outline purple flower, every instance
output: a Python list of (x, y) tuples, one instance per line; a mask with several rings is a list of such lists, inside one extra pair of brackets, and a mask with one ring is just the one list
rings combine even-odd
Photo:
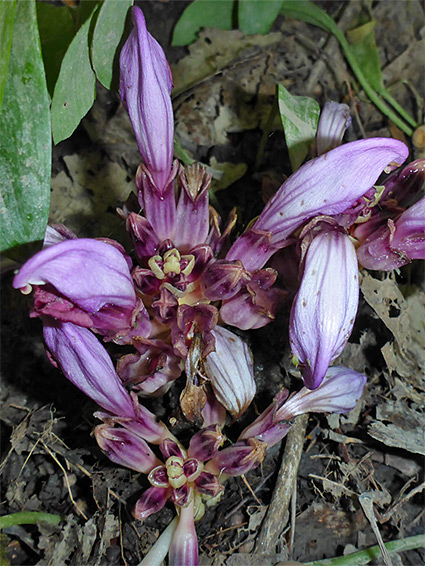
[[(251, 271), (261, 268), (275, 251), (287, 245), (287, 238), (308, 219), (318, 215), (334, 215), (342, 212), (360, 197), (374, 184), (384, 168), (393, 161), (402, 162), (408, 157), (408, 148), (401, 142), (388, 138), (373, 138), (352, 142), (336, 148), (308, 162), (288, 178), (275, 195), (268, 203), (256, 221), (233, 245), (226, 256), (228, 260), (240, 259), (247, 270)], [(252, 242), (258, 241), (261, 235), (262, 246), (252, 246)]]
[(360, 263), (368, 269), (388, 271), (401, 267), (414, 259), (425, 259), (425, 197), (421, 198), (418, 202), (409, 208), (395, 221), (388, 219), (387, 224), (380, 227), (366, 238), (357, 251)]
[(240, 434), (239, 441), (253, 438), (266, 443), (269, 447), (277, 443), (288, 433), (294, 418), (299, 415), (310, 412), (339, 413), (348, 412), (354, 408), (362, 393), (366, 382), (366, 376), (344, 367), (333, 367), (328, 369), (326, 376), (319, 387), (314, 390), (303, 387), (299, 392), (292, 395), (288, 398), (288, 392), (283, 390), (277, 395), (273, 403), (249, 426)]
[(13, 285), (27, 295), (32, 291), (32, 287), (36, 286), (36, 300), (32, 316), (49, 316), (65, 322), (69, 321), (88, 328), (93, 327), (106, 332), (117, 332), (130, 325), (133, 311), (136, 305), (136, 296), (128, 265), (124, 256), (116, 247), (100, 241), (89, 239), (70, 239), (47, 247), (28, 260), (15, 277)]
[(169, 66), (161, 47), (155, 39), (148, 33), (144, 17), (140, 8), (134, 7), (132, 12), (134, 27), (121, 52), (120, 61), (120, 93), (123, 103), (129, 114), (139, 149), (147, 168), (158, 191), (162, 192), (170, 175), (173, 152), (174, 120), (170, 94), (172, 87), (172, 78)]
[(59, 366), (66, 377), (85, 394), (106, 410), (116, 415), (127, 417), (135, 417), (136, 413), (133, 402), (129, 394), (122, 385), (118, 377), (108, 354), (100, 342), (88, 329), (77, 326), (71, 323), (64, 323), (50, 319), (44, 321), (44, 338), (52, 360), (55, 366)]
[(300, 287), (292, 305), (289, 332), (292, 350), (302, 365), (302, 374), (305, 385), (311, 389), (317, 388), (326, 374), (330, 363), (341, 353), (351, 333), (357, 311), (359, 291), (358, 268), (355, 249), (349, 238), (338, 228), (324, 223), (309, 245), (304, 260), (304, 268)]
[(341, 145), (344, 134), (346, 130), (351, 124), (350, 109), (346, 104), (341, 104), (332, 101), (326, 102), (320, 115), (316, 137), (316, 144), (317, 154), (321, 155), (332, 149)]

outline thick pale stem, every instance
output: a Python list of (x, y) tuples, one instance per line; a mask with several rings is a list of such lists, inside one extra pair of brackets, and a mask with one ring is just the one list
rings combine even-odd
[(170, 544), (174, 533), (177, 527), (180, 518), (176, 516), (165, 529), (151, 548), (149, 552), (139, 564), (138, 566), (160, 566), (167, 555), (169, 550)]

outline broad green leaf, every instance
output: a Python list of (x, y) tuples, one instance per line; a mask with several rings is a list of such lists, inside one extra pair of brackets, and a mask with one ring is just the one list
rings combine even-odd
[(37, 1), (36, 5), (39, 31), (44, 64), (48, 89), (50, 94), (53, 95), (55, 84), (58, 77), (62, 61), (66, 51), (74, 35), (74, 22), (69, 8), (65, 6), (58, 6)]
[(278, 103), (287, 146), (293, 171), (297, 170), (304, 160), (311, 145), (314, 141), (317, 129), (320, 112), (320, 107), (316, 100), (308, 97), (291, 95), (287, 89), (281, 85), (278, 85)]
[(2, 102), (8, 68), (11, 45), (16, 4), (16, 0), (0, 0), (0, 110), (1, 108)]
[(103, 0), (80, 0), (77, 10), (72, 10), (73, 18), (74, 16), (75, 29), (79, 30), (84, 23), (86, 22), (89, 17), (91, 17), (96, 8)]
[(235, 0), (195, 0), (185, 10), (176, 25), (174, 31), (172, 41), (172, 46), (183, 46), (191, 44), (196, 40), (198, 32), (203, 28), (208, 27), (214, 27), (225, 30), (232, 30), (234, 21)]
[(63, 59), (58, 79), (55, 88), (51, 107), (53, 139), (56, 144), (72, 135), (82, 119), (90, 109), (95, 99), (95, 74), (91, 66), (89, 51), (89, 34), (90, 26), (94, 12), (93, 12), (76, 34)]
[(279, 13), (282, 4), (282, 0), (239, 0), (238, 5), (238, 26), (241, 31), (248, 35), (255, 34), (265, 34), (269, 33), (272, 26)]
[(374, 29), (377, 21), (371, 21), (363, 25), (346, 33), (348, 39), (351, 45), (351, 50), (370, 85), (378, 92), (384, 91), (384, 85), (382, 79), (381, 67), (378, 50), (376, 45)]
[(93, 66), (98, 79), (106, 88), (110, 89), (114, 78), (119, 76), (119, 46), (121, 42), (128, 12), (133, 3), (133, 0), (105, 0), (100, 9), (94, 32), (91, 50)]
[(1, 250), (6, 250), (21, 244), (43, 239), (48, 217), (50, 188), (51, 154), (51, 140), (49, 102), (39, 40), (34, 0), (18, 0), (16, 9), (9, 66), (0, 118), (0, 172)]

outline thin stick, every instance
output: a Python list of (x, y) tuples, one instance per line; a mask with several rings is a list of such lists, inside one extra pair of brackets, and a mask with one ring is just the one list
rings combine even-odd
[(302, 415), (297, 417), (294, 424), (288, 434), (285, 450), (272, 499), (262, 525), (260, 533), (257, 540), (255, 551), (258, 554), (269, 554), (274, 552), (280, 536), (286, 524), (284, 521), (284, 516), (288, 509), (292, 495), (304, 444), (305, 436), (305, 432), (308, 420), (308, 415)]
[(366, 492), (359, 495), (359, 501), (362, 507), (363, 511), (369, 522), (372, 528), (374, 534), (376, 538), (381, 551), (382, 558), (386, 566), (393, 566), (390, 556), (383, 542), (377, 523), (373, 507), (373, 502), (374, 494)]

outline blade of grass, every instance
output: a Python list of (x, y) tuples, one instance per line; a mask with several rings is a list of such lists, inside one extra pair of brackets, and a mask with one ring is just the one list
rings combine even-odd
[[(362, 566), (380, 557), (381, 553), (379, 545), (375, 545), (364, 550), (353, 553), (345, 556), (305, 563), (303, 566)], [(392, 541), (383, 544), (390, 555), (393, 554), (410, 550), (421, 548), (425, 546), (425, 535), (423, 534)]]
[(49, 523), (55, 525), (59, 524), (63, 520), (63, 516), (48, 513), (38, 512), (31, 512), (19, 512), (7, 515), (0, 517), (0, 529), (11, 527), (17, 525), (21, 525), (36, 524), (41, 521)]
[(409, 136), (413, 135), (413, 130), (386, 104), (368, 82), (357, 61), (344, 34), (331, 17), (323, 10), (308, 0), (298, 0), (294, 2), (290, 0), (283, 0), (281, 11), (284, 15), (312, 24), (332, 34), (339, 42), (343, 50), (347, 60), (364, 91), (369, 98), (377, 107), (381, 112), (393, 121), (396, 126)]

